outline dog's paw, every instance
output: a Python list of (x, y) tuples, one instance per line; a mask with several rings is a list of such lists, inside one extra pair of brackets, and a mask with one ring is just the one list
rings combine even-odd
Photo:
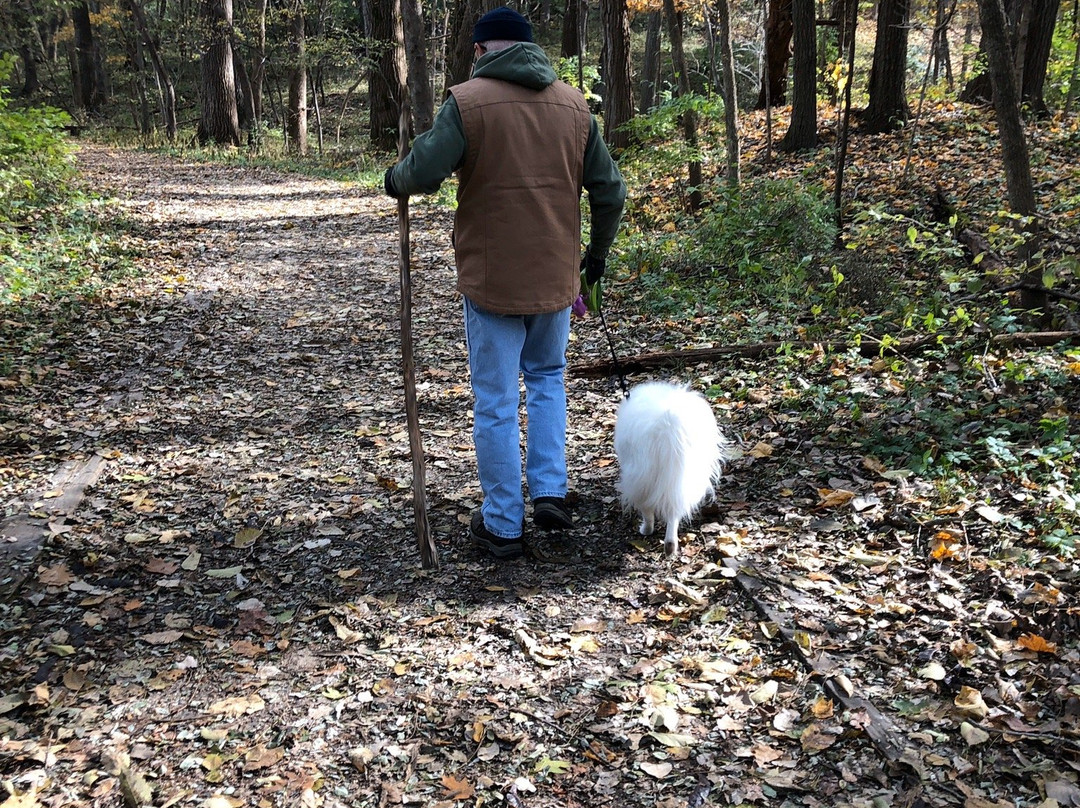
[(655, 529), (655, 522), (653, 517), (649, 516), (645, 516), (642, 520), (639, 531), (642, 536), (648, 536), (652, 535)]
[(664, 545), (665, 555), (669, 557), (674, 557), (678, 555), (679, 549), (679, 542), (677, 538), (673, 539), (665, 539)]

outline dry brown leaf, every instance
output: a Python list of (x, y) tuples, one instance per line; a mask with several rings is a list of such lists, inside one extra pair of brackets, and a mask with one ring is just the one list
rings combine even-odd
[(456, 800), (467, 800), (472, 798), (475, 793), (475, 788), (464, 779), (459, 779), (450, 774), (446, 774), (440, 779), (446, 793), (444, 795), (447, 799)]

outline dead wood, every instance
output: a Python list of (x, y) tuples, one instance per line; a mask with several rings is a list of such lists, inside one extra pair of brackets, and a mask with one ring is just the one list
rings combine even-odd
[(895, 726), (871, 701), (850, 692), (850, 686), (839, 674), (841, 666), (823, 652), (813, 650), (797, 636), (792, 617), (770, 605), (760, 592), (771, 588), (759, 571), (744, 560), (728, 558), (723, 561), (725, 567), (734, 572), (736, 581), (750, 599), (761, 616), (773, 624), (789, 648), (808, 670), (821, 678), (823, 687), (829, 696), (841, 704), (848, 711), (863, 711), (869, 720), (863, 729), (881, 754), (891, 762), (902, 762), (905, 758), (906, 746), (903, 735)]
[[(858, 343), (843, 341), (766, 341), (758, 343), (646, 353), (618, 361), (605, 361), (571, 366), (568, 372), (572, 377), (597, 378), (617, 373), (630, 374), (714, 362), (730, 357), (755, 358), (787, 349), (798, 350), (811, 350), (816, 348), (836, 352), (856, 350), (863, 356), (907, 356), (916, 355), (933, 347), (947, 347), (960, 345), (968, 340), (964, 338), (930, 335), (885, 343), (879, 340), (865, 339)], [(1044, 347), (1064, 342), (1072, 344), (1080, 343), (1080, 331), (1048, 331), (989, 335), (986, 339), (988, 346), (998, 348), (1021, 348)]]

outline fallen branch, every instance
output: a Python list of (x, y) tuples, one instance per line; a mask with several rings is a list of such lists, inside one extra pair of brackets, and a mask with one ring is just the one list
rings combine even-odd
[[(911, 356), (935, 347), (947, 347), (961, 345), (970, 341), (970, 337), (951, 337), (932, 335), (887, 343), (872, 339), (864, 339), (859, 343), (843, 341), (767, 341), (759, 343), (647, 353), (615, 362), (605, 361), (571, 366), (568, 371), (571, 376), (593, 378), (621, 373), (629, 374), (712, 362), (731, 357), (754, 358), (784, 350), (811, 350), (817, 348), (834, 352), (858, 351), (863, 357), (886, 356)], [(985, 339), (990, 346), (1002, 348), (1025, 348), (1050, 346), (1060, 343), (1080, 344), (1080, 331), (1054, 331), (1050, 332), (1027, 332), (991, 335)]]
[(750, 599), (761, 616), (776, 626), (781, 637), (809, 671), (820, 677), (825, 692), (849, 711), (863, 711), (869, 720), (863, 729), (875, 746), (891, 763), (904, 762), (909, 755), (903, 735), (884, 714), (879, 711), (873, 703), (852, 693), (850, 683), (834, 672), (840, 671), (840, 666), (823, 652), (811, 652), (799, 639), (794, 628), (794, 621), (787, 615), (770, 606), (758, 593), (768, 587), (760, 572), (747, 562), (727, 557), (723, 562), (725, 567), (734, 572), (736, 581)]

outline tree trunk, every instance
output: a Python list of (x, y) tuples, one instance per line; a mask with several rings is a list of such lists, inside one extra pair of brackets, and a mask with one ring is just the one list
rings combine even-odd
[(768, 103), (774, 106), (783, 106), (786, 102), (787, 70), (791, 54), (790, 46), (793, 33), (792, 8), (792, 0), (768, 0), (768, 14), (766, 22), (764, 68), (761, 87), (755, 109), (764, 109)]
[(647, 114), (656, 104), (660, 73), (661, 15), (660, 10), (648, 12), (645, 46), (643, 58), (642, 78), (640, 84), (641, 92), (639, 108), (640, 115)]
[(384, 151), (392, 151), (397, 145), (398, 127), (401, 104), (407, 93), (407, 84), (403, 37), (400, 8), (400, 0), (372, 3), (373, 19), (373, 36), (378, 51), (368, 74), (370, 109), (370, 135), (373, 146)]
[(630, 134), (622, 127), (634, 117), (631, 90), (630, 33), (626, 0), (602, 0), (600, 4), (604, 42), (601, 57), (603, 78), (606, 85), (603, 101), (604, 137), (609, 146), (616, 150), (626, 148), (630, 142)]
[(434, 114), (434, 102), (432, 85), (428, 75), (427, 57), (422, 0), (401, 0), (405, 51), (407, 64), (407, 79), (411, 103), (413, 127), (415, 135), (425, 132), (432, 126)]
[(291, 153), (302, 155), (306, 154), (308, 146), (307, 101), (308, 89), (306, 55), (306, 36), (303, 0), (295, 0), (289, 12), (288, 21), (288, 47), (289, 61), (288, 100), (286, 116), (286, 132), (288, 148)]
[(1050, 115), (1043, 96), (1044, 86), (1060, 0), (1033, 0), (1033, 4), (1026, 45), (1023, 55), (1023, 78), (1020, 86), (1021, 102), (1035, 117), (1044, 118)]
[(156, 44), (157, 40), (150, 32), (143, 10), (138, 0), (125, 0), (139, 35), (145, 44), (155, 71), (161, 103), (160, 110), (167, 139), (171, 142), (175, 141), (177, 132), (176, 102), (174, 85), (171, 75), (160, 56)]
[(211, 142), (218, 144), (240, 146), (240, 137), (232, 49), (231, 45), (233, 13), (232, 0), (202, 0), (202, 18), (206, 27), (207, 43), (202, 54), (201, 65), (202, 112), (197, 133), (200, 144)]
[(23, 86), (19, 92), (19, 97), (28, 98), (37, 94), (40, 88), (38, 65), (39, 56), (44, 56), (32, 6), (25, 0), (19, 0), (12, 6), (13, 23), (19, 35), (19, 55), (22, 60), (24, 68)]
[(266, 24), (268, 0), (255, 0), (256, 26), (253, 66), (249, 73), (250, 77), (252, 106), (255, 122), (256, 140), (260, 140), (264, 114), (263, 96), (265, 77), (266, 47)]
[(905, 80), (907, 61), (908, 24), (911, 0), (881, 0), (878, 13), (876, 41), (869, 85), (869, 104), (863, 118), (864, 130), (869, 133), (880, 133), (892, 131), (901, 126), (910, 116), (905, 89)]
[(566, 0), (565, 12), (561, 32), (561, 47), (560, 51), (563, 58), (571, 58), (580, 55), (582, 47), (581, 38), (581, 26), (587, 12), (587, 0)]
[(792, 104), (791, 118), (789, 128), (778, 148), (785, 151), (793, 151), (815, 147), (817, 143), (817, 99), (816, 90), (817, 80), (815, 16), (815, 0), (793, 0), (793, 23), (794, 57)]
[(726, 179), (730, 186), (737, 187), (740, 182), (740, 146), (737, 116), (738, 112), (737, 91), (731, 37), (728, 0), (716, 0), (717, 24), (716, 36), (720, 53), (720, 66), (723, 79), (722, 93), (724, 102)]
[[(676, 10), (674, 0), (664, 0), (664, 12), (667, 19), (672, 59), (677, 78), (680, 98), (690, 95), (691, 87), (684, 51), (682, 29), (684, 15)], [(698, 147), (697, 132), (697, 114), (689, 110), (683, 114), (681, 121), (684, 138), (692, 155), (688, 168), (688, 183), (689, 189), (688, 206), (691, 213), (695, 213), (700, 209), (701, 203), (702, 169), (700, 160), (697, 156)]]
[[(988, 59), (988, 71), (993, 88), (1009, 205), (1012, 213), (1033, 218), (1037, 212), (1030, 162), (1020, 110), (1019, 92), (1016, 86), (1005, 12), (1000, 0), (978, 0), (983, 36), (983, 43)], [(1042, 284), (1042, 272), (1036, 268), (1027, 272), (1022, 280), (1036, 288), (1024, 290), (1021, 296), (1021, 305), (1025, 308), (1046, 310), (1047, 297), (1044, 291), (1038, 291)], [(1037, 239), (1034, 232), (1034, 217), (1027, 229), (1030, 235), (1021, 253), (1022, 259), (1031, 259), (1037, 250)]]
[[(446, 65), (445, 87), (449, 88), (469, 79), (473, 60), (472, 34), (476, 21), (485, 13), (497, 7), (498, 0), (455, 0), (447, 34), (448, 42)], [(383, 5), (387, 0), (380, 0), (375, 5)]]
[(97, 117), (106, 99), (104, 88), (99, 80), (100, 72), (98, 66), (100, 59), (91, 21), (89, 4), (85, 2), (78, 2), (72, 8), (72, 18), (74, 29), (74, 45), (76, 52), (76, 70), (77, 80), (75, 98), (76, 105), (92, 117)]

